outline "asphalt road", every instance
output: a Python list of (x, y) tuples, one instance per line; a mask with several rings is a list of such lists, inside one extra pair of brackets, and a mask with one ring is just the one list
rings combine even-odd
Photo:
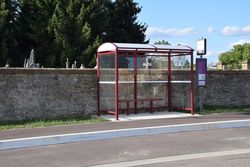
[(204, 167), (212, 166), (221, 167), (236, 167), (234, 166), (246, 167), (250, 167), (250, 128), (239, 128), (237, 129), (232, 129), (216, 130), (193, 132), (137, 137), (121, 138), (117, 139), (67, 144), (33, 148), (21, 149), (4, 151), (0, 151), (0, 166), (7, 167), (17, 166), (28, 167), (41, 167), (45, 166), (56, 167), (79, 167), (99, 165), (114, 166), (132, 166), (136, 164), (137, 166), (156, 167), (180, 166), (191, 167), (201, 166)]

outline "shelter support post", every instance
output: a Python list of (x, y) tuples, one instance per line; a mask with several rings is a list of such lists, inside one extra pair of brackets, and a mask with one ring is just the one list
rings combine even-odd
[(137, 55), (137, 49), (134, 53), (134, 113), (138, 114), (137, 113), (137, 58), (136, 53)]
[(99, 118), (100, 116), (100, 82), (99, 84), (100, 78), (100, 72), (99, 59), (99, 55), (97, 51), (96, 57), (97, 56), (96, 60), (97, 66), (97, 114)]
[(118, 106), (119, 98), (119, 94), (118, 89), (119, 85), (118, 81), (119, 77), (118, 68), (118, 51), (116, 48), (115, 57), (115, 110), (116, 120), (119, 120), (119, 104)]
[(172, 105), (171, 92), (172, 94), (171, 89), (171, 52), (172, 51), (168, 52), (168, 111), (170, 112), (172, 109)]
[(191, 66), (190, 75), (191, 85), (190, 92), (191, 90), (190, 97), (191, 95), (190, 99), (192, 99), (190, 101), (191, 105), (190, 103), (191, 107), (191, 114), (194, 115), (194, 81), (193, 66), (193, 50), (191, 53)]

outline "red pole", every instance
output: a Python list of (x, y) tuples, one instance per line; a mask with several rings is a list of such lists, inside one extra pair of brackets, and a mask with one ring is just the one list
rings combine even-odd
[(115, 108), (116, 120), (119, 120), (119, 113), (118, 102), (119, 98), (118, 85), (119, 87), (118, 78), (119, 77), (118, 70), (118, 51), (116, 48), (115, 57)]
[(97, 67), (97, 114), (99, 118), (100, 116), (100, 84), (99, 86), (100, 82), (99, 84), (100, 78), (100, 73), (99, 58), (99, 54), (98, 51), (96, 55), (97, 55), (96, 59)]
[(137, 56), (136, 55), (137, 49), (134, 53), (134, 113), (138, 114), (137, 113)]
[(191, 114), (194, 115), (194, 82), (193, 67), (193, 50), (191, 53), (191, 72), (190, 76), (191, 82), (191, 95), (190, 93), (191, 97), (191, 101), (189, 102), (191, 102), (190, 106), (191, 104)]
[(171, 49), (168, 54), (168, 111), (170, 112), (172, 108), (172, 104), (171, 93), (172, 95), (171, 88)]

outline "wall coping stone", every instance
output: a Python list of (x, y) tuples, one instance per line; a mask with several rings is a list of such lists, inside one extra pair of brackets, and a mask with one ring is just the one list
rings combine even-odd
[(0, 74), (96, 74), (96, 69), (87, 68), (83, 69), (74, 69), (56, 68), (28, 68), (30, 69), (24, 68), (0, 68)]
[(208, 70), (208, 72), (207, 70), (208, 74), (214, 74), (212, 73), (221, 74), (231, 74), (229, 73), (234, 74), (250, 74), (250, 70)]
[[(14, 68), (0, 68), (0, 74), (96, 74), (96, 69), (91, 68), (79, 69), (74, 69), (56, 68)], [(235, 74), (250, 74), (250, 70), (208, 70), (207, 73), (210, 74), (216, 73), (217, 74), (230, 74), (228, 73)], [(187, 73), (190, 71), (188, 70), (172, 70), (172, 73)], [(168, 70), (164, 69), (152, 69), (149, 71), (153, 72), (164, 72)], [(133, 72), (129, 70), (122, 69), (123, 72), (127, 71), (128, 72)], [(148, 72), (148, 70), (142, 70), (146, 73)], [(138, 71), (142, 72), (141, 68), (140, 70), (139, 68)], [(194, 72), (195, 74), (195, 69)]]

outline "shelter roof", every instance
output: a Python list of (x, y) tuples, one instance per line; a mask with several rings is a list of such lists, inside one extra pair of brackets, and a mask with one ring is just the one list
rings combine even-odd
[(177, 52), (181, 53), (182, 52), (190, 52), (194, 50), (191, 47), (183, 45), (159, 45), (145, 44), (127, 43), (104, 43), (98, 48), (98, 52), (103, 52), (116, 51), (116, 49), (119, 51), (143, 51), (148, 52), (152, 51), (153, 52), (157, 51), (162, 52)]

